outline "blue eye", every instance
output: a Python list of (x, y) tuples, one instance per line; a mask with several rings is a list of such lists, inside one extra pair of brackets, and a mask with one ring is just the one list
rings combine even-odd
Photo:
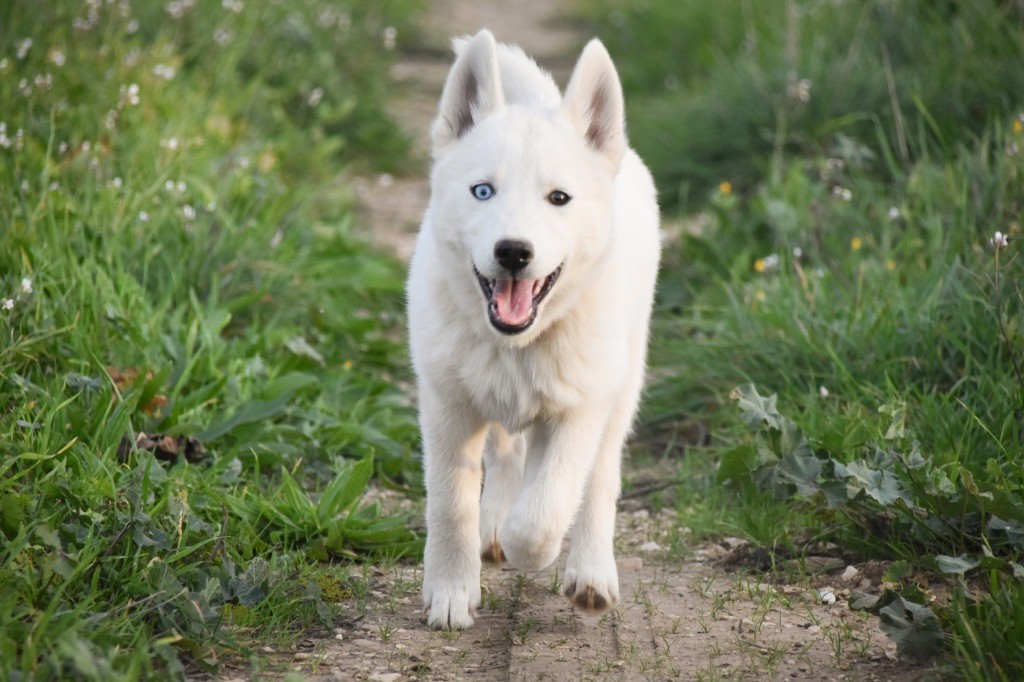
[(480, 183), (471, 187), (471, 192), (475, 198), (481, 201), (485, 201), (493, 197), (495, 193), (495, 190), (491, 184), (487, 183)]

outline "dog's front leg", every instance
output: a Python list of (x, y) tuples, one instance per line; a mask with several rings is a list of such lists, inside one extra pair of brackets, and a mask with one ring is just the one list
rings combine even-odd
[(499, 565), (506, 559), (497, 535), (505, 521), (522, 485), (526, 446), (524, 434), (509, 434), (501, 425), (493, 424), (491, 428), (484, 454), (484, 483), (481, 501), (480, 532), (482, 560)]
[(424, 444), (424, 461), (427, 496), (427, 536), (424, 559), (423, 604), (428, 613), (428, 623), (435, 627), (459, 629), (472, 625), (474, 612), (480, 601), (480, 569), (479, 507), (482, 453), (488, 426), (468, 405), (441, 400), (437, 392), (426, 389), (421, 394), (420, 420)]
[(574, 411), (558, 417), (543, 420), (532, 429), (526, 460), (523, 487), (499, 535), (500, 542), (509, 561), (518, 568), (525, 570), (538, 570), (552, 563), (559, 554), (561, 543), (579, 507), (585, 485), (601, 439), (606, 410), (590, 408)]
[(625, 392), (607, 422), (597, 456), (589, 475), (583, 500), (573, 526), (570, 549), (564, 574), (563, 593), (578, 607), (596, 615), (615, 606), (619, 597), (618, 577), (613, 548), (616, 508), (621, 486), (621, 463), (625, 439), (630, 429), (637, 406), (642, 376), (639, 370), (633, 382), (633, 389)]

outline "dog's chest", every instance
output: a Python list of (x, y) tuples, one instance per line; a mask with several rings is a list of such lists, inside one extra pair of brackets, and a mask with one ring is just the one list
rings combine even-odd
[(544, 347), (519, 349), (493, 347), (477, 348), (464, 357), (460, 370), (461, 378), (476, 406), (488, 420), (500, 423), (511, 432), (521, 431), (538, 419), (570, 410), (584, 401), (588, 373), (580, 358), (557, 358)]

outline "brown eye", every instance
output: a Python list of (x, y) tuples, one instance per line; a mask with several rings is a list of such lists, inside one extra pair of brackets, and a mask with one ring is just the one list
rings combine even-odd
[(554, 190), (547, 196), (547, 200), (553, 205), (558, 206), (562, 206), (568, 203), (572, 199), (566, 192), (559, 190)]

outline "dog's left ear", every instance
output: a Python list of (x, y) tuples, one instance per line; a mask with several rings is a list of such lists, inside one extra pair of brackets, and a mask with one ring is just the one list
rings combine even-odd
[(601, 42), (594, 38), (584, 48), (572, 74), (563, 102), (563, 109), (592, 149), (606, 157), (617, 167), (627, 147), (625, 128), (623, 95), (618, 75), (610, 56)]

